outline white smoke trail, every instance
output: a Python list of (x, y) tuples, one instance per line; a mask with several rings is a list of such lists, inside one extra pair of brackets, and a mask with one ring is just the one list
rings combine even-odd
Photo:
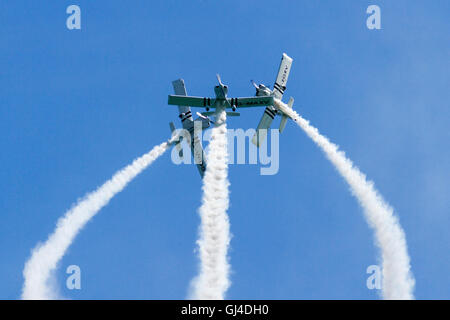
[(383, 276), (382, 295), (384, 299), (414, 299), (413, 293), (415, 281), (411, 272), (410, 263), (405, 235), (393, 210), (384, 200), (375, 188), (372, 181), (367, 181), (365, 175), (346, 157), (344, 152), (338, 150), (338, 146), (330, 142), (326, 137), (322, 136), (316, 128), (310, 125), (308, 121), (303, 118), (278, 99), (274, 102), (278, 108), (291, 117), (322, 150), (349, 185), (352, 193), (355, 196), (362, 207), (369, 225), (374, 229), (376, 242), (381, 252)]
[(229, 204), (227, 153), (226, 114), (223, 110), (218, 110), (216, 114), (216, 121), (215, 126), (212, 131), (207, 160), (208, 165), (203, 180), (203, 194), (202, 205), (199, 210), (201, 219), (200, 238), (197, 242), (199, 247), (200, 259), (200, 273), (193, 281), (193, 299), (224, 299), (225, 293), (230, 285), (229, 276), (229, 267), (227, 253), (230, 240), (229, 225), (229, 221), (227, 211)]
[(134, 160), (131, 164), (117, 172), (110, 180), (106, 182), (95, 191), (86, 195), (81, 201), (65, 213), (63, 217), (58, 220), (56, 228), (44, 244), (38, 244), (33, 251), (30, 259), (26, 262), (23, 274), (25, 279), (22, 294), (22, 299), (59, 299), (58, 295), (55, 291), (50, 282), (51, 274), (56, 270), (57, 265), (76, 236), (86, 223), (119, 192), (123, 190), (127, 184), (167, 150), (172, 140), (154, 147), (151, 151), (140, 157)]

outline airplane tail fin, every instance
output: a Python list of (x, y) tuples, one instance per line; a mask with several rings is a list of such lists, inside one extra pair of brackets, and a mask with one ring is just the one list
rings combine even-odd
[[(288, 117), (286, 114), (284, 114), (283, 113), (282, 118), (280, 123), (279, 132), (282, 133), (286, 125)], [(291, 109), (293, 108), (294, 98), (290, 97), (290, 98), (287, 105)]]
[(285, 115), (283, 115), (280, 123), (279, 132), (282, 133), (286, 125), (287, 121), (287, 116)]

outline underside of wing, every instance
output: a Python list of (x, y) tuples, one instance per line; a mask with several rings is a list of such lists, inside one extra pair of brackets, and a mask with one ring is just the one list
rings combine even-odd
[[(178, 106), (179, 112), (179, 117), (181, 121), (183, 128), (189, 130), (193, 125), (193, 120), (191, 110), (189, 106), (184, 106), (180, 105)], [(184, 81), (183, 79), (179, 79), (172, 82), (175, 94), (179, 96), (187, 96), (187, 93)]]
[[(175, 94), (181, 96), (186, 96), (187, 94), (185, 86), (184, 81), (183, 79), (179, 79), (172, 82)], [(180, 114), (182, 113), (186, 113), (190, 111), (189, 107), (181, 105), (178, 105)]]
[(265, 141), (267, 135), (267, 131), (270, 127), (275, 115), (271, 109), (270, 107), (267, 107), (259, 123), (255, 133), (252, 139), (252, 143), (258, 147)]
[(281, 100), (285, 90), (286, 90), (286, 86), (291, 67), (293, 59), (288, 56), (284, 53), (283, 54), (282, 59), (280, 65), (277, 76), (274, 86), (274, 96), (279, 99)]
[(198, 136), (194, 136), (192, 140), (191, 146), (191, 150), (194, 160), (194, 162), (196, 165), (200, 175), (203, 179), (206, 169), (206, 156), (202, 147), (201, 141), (200, 140)]
[(169, 95), (168, 98), (168, 104), (171, 105), (176, 105), (196, 107), (208, 107), (214, 105), (214, 103), (215, 99), (203, 97), (184, 96), (178, 95)]
[(273, 97), (267, 96), (263, 96), (259, 97), (251, 97), (233, 98), (229, 98), (228, 101), (231, 107), (251, 107), (266, 106), (273, 105), (274, 102)]

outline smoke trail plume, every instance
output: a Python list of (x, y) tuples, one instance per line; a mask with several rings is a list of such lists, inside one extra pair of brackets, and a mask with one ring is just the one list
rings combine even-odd
[(275, 100), (275, 104), (280, 110), (291, 117), (322, 150), (349, 185), (352, 193), (357, 199), (359, 203), (362, 207), (368, 224), (374, 229), (376, 242), (381, 252), (382, 262), (383, 278), (382, 295), (384, 299), (414, 299), (413, 292), (415, 282), (410, 269), (410, 259), (408, 253), (405, 235), (393, 210), (384, 200), (375, 188), (373, 182), (367, 180), (365, 175), (346, 157), (344, 152), (338, 150), (338, 146), (330, 142), (326, 137), (322, 136), (316, 128), (310, 125), (308, 121), (303, 118), (279, 100)]
[(26, 263), (23, 273), (25, 279), (22, 294), (22, 299), (58, 299), (58, 295), (55, 291), (50, 282), (51, 274), (56, 270), (57, 265), (76, 236), (88, 221), (118, 193), (124, 189), (127, 184), (167, 150), (173, 140), (163, 143), (155, 147), (148, 153), (136, 159), (129, 165), (116, 173), (110, 180), (106, 182), (95, 191), (86, 195), (81, 201), (65, 213), (63, 217), (58, 220), (55, 231), (48, 238), (46, 242), (35, 247), (30, 258)]
[(229, 203), (227, 155), (226, 114), (223, 110), (218, 110), (216, 114), (216, 121), (215, 126), (212, 130), (211, 138), (209, 146), (209, 152), (207, 157), (208, 163), (203, 182), (203, 194), (202, 205), (199, 210), (201, 219), (200, 238), (197, 242), (199, 247), (200, 259), (200, 272), (193, 282), (193, 299), (224, 299), (224, 295), (230, 284), (229, 278), (229, 267), (227, 253), (230, 240), (229, 227), (229, 220), (227, 215), (227, 211)]

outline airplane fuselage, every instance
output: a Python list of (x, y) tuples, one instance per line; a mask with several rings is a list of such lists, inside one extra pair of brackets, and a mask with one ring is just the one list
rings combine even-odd
[(226, 100), (228, 92), (228, 87), (225, 85), (219, 85), (214, 87), (214, 90), (216, 97), (217, 100)]
[(256, 96), (273, 96), (274, 94), (274, 92), (270, 89), (264, 85), (262, 84), (260, 84), (260, 85), (256, 87)]
[[(219, 85), (215, 86), (214, 88), (214, 92), (216, 97), (214, 101), (214, 106), (216, 109), (219, 108), (226, 108), (228, 104), (227, 99), (228, 90), (228, 86), (222, 84), (219, 79)], [(209, 111), (209, 109), (207, 106), (206, 110)]]

